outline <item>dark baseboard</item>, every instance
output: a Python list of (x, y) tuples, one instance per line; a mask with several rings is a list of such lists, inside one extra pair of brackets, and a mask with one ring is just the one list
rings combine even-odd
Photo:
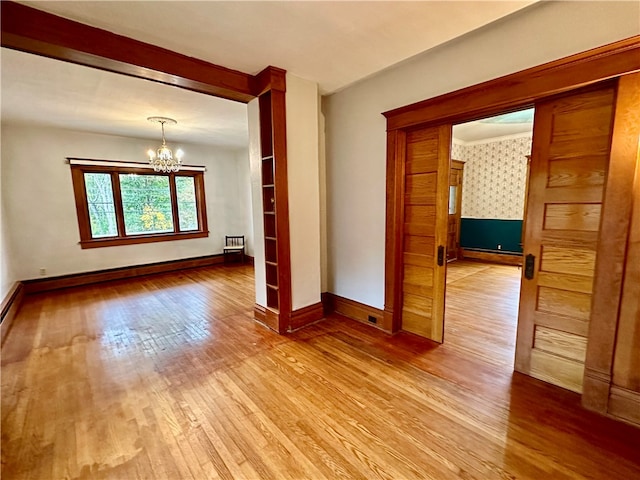
[[(384, 331), (388, 333), (392, 333), (392, 326), (386, 324), (387, 320), (384, 314), (384, 311), (368, 305), (330, 293), (323, 293), (323, 304), (326, 311), (331, 311)], [(375, 322), (371, 321), (375, 318)]]
[(22, 282), (25, 288), (25, 293), (29, 294), (64, 288), (79, 286), (115, 280), (127, 279), (147, 275), (163, 273), (186, 269), (222, 264), (225, 260), (222, 254), (198, 257), (147, 264), (74, 274), (38, 279), (26, 280)]
[(637, 427), (640, 426), (640, 392), (638, 392), (612, 385), (608, 405), (608, 415), (618, 420), (622, 420)]
[(501, 253), (481, 251), (461, 249), (461, 257), (465, 259), (470, 259), (479, 260), (487, 262), (518, 266), (522, 266), (522, 254), (505, 253)]
[(317, 303), (292, 312), (289, 322), (289, 327), (287, 331), (278, 331), (279, 317), (279, 312), (270, 309), (258, 304), (254, 304), (254, 317), (256, 321), (279, 333), (289, 333), (321, 320), (325, 317), (322, 302)]
[(261, 323), (266, 324), (266, 308), (256, 303), (255, 305), (254, 303), (254, 318)]
[(321, 302), (323, 306), (323, 312), (325, 316), (329, 315), (335, 311), (335, 307), (333, 301), (333, 294), (327, 292), (323, 292), (322, 294), (321, 292)]
[(317, 303), (301, 308), (292, 312), (289, 331), (294, 331), (316, 322), (324, 318), (324, 311), (322, 301)]
[(0, 312), (0, 344), (4, 344), (5, 339), (12, 326), (14, 318), (15, 318), (22, 304), (25, 293), (25, 288), (23, 282), (15, 282), (2, 302)]

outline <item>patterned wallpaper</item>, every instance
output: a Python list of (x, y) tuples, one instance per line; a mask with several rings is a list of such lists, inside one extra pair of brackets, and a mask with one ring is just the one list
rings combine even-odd
[(526, 156), (531, 153), (532, 137), (530, 136), (476, 144), (464, 145), (453, 143), (452, 148), (452, 158), (465, 161), (463, 178), (462, 217), (489, 219), (523, 220), (524, 196), (526, 180)]
[(456, 143), (455, 139), (452, 143), (451, 156), (452, 159), (465, 161), (463, 157), (464, 155), (465, 146), (461, 144)]

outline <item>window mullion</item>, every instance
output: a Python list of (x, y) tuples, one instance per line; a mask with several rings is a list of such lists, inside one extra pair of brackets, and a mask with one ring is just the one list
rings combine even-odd
[(169, 176), (169, 181), (171, 202), (172, 214), (174, 228), (174, 232), (180, 232), (179, 216), (178, 212), (177, 191), (176, 184), (175, 180), (176, 176), (173, 172)]
[(125, 229), (123, 205), (122, 201), (120, 183), (119, 176), (118, 172), (112, 172), (112, 184), (114, 200), (114, 204), (116, 215), (117, 226), (118, 232), (118, 237), (126, 237)]

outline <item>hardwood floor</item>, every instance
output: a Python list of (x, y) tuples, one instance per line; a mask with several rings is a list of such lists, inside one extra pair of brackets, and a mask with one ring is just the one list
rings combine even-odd
[(447, 264), (447, 279), (445, 313), (445, 344), (449, 347), (476, 357), (509, 374), (513, 371), (521, 270), (516, 266), (483, 263), (475, 261), (458, 260)]
[[(63, 478), (236, 479), (430, 478), (435, 479), (573, 479), (580, 478), (625, 479), (640, 478), (640, 431), (580, 409), (578, 395), (511, 372), (506, 353), (487, 354), (484, 336), (476, 349), (456, 337), (464, 326), (451, 321), (442, 347), (410, 334), (389, 335), (338, 315), (288, 336), (278, 336), (252, 321), (253, 283), (251, 267), (219, 266), (28, 296), (2, 349), (2, 478), (43, 480)], [(497, 289), (490, 272), (475, 272), (488, 277), (477, 288)], [(449, 295), (453, 294), (461, 278), (449, 283)], [(448, 316), (455, 311), (453, 301), (448, 301)], [(497, 311), (488, 302), (482, 309)]]

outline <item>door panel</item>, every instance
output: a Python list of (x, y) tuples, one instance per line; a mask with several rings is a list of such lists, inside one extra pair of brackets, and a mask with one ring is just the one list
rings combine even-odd
[(448, 226), (447, 255), (447, 260), (453, 260), (459, 258), (459, 246), (460, 234), (461, 212), (462, 188), (464, 162), (456, 160), (451, 160), (450, 179)]
[(451, 139), (451, 125), (408, 131), (406, 135), (406, 158), (404, 172), (404, 180), (402, 280), (402, 329), (431, 339), (441, 343), (443, 339), (445, 274), (444, 257), (442, 266), (438, 265), (438, 246), (446, 246), (447, 238), (449, 175), (449, 154)]
[(608, 165), (615, 93), (614, 85), (608, 84), (603, 87), (549, 100), (536, 105), (532, 154), (525, 226), (525, 255), (535, 255), (534, 279), (522, 279), (515, 369), (521, 372), (577, 392), (581, 392), (588, 330), (591, 312), (593, 280), (605, 179)]

